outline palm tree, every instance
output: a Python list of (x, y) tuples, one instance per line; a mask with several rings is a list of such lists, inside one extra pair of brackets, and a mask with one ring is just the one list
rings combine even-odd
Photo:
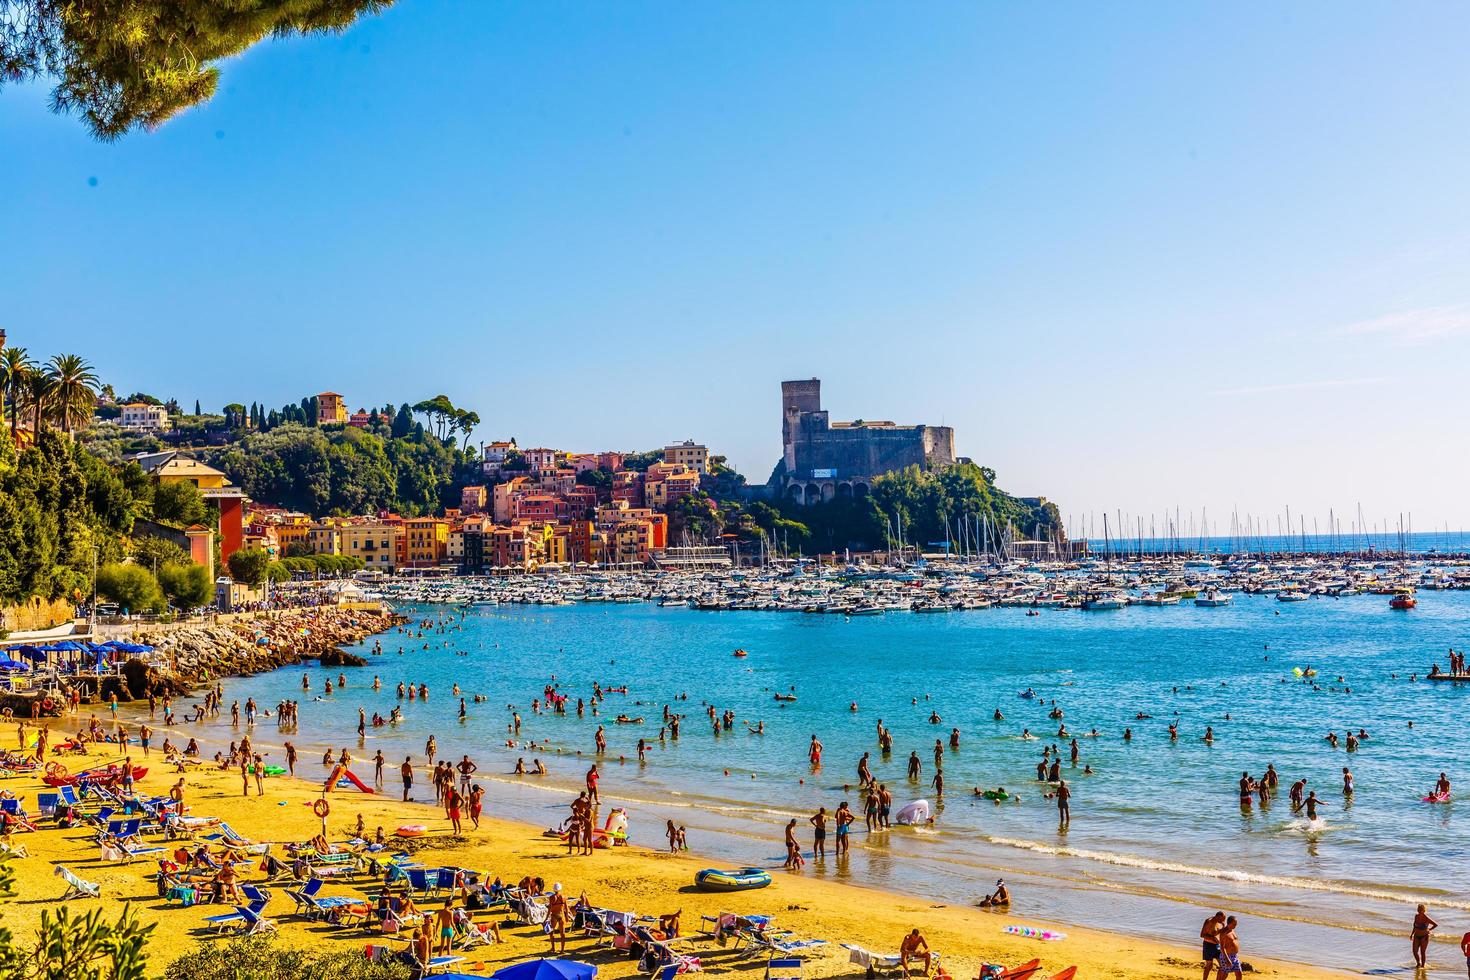
[(16, 438), (18, 430), (22, 393), (25, 387), (25, 377), (34, 370), (34, 364), (29, 358), (25, 348), (7, 347), (0, 351), (0, 410), (8, 397), (10, 407), (10, 424), (12, 440)]
[(96, 401), (99, 378), (88, 363), (77, 354), (54, 355), (46, 367), (46, 374), (51, 383), (49, 413), (68, 436), (77, 425), (85, 423), (92, 415)]
[(52, 378), (43, 371), (31, 370), (23, 377), (24, 389), (24, 398), (28, 409), (32, 414), (32, 431), (38, 438), (47, 419), (53, 386)]

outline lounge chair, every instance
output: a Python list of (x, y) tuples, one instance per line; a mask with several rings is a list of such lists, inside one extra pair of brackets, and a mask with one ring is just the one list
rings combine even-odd
[[(890, 975), (898, 974), (903, 972), (902, 958), (900, 954), (884, 954), (874, 953), (862, 947), (850, 944), (841, 944), (842, 948), (849, 950), (849, 962), (864, 968), (867, 976), (871, 978), (879, 972), (884, 972)], [(940, 960), (939, 953), (932, 953), (931, 965), (937, 966)]]
[[(247, 930), (251, 933), (259, 931), (274, 931), (274, 923), (261, 918), (264, 909), (267, 904), (265, 900), (257, 899), (247, 906), (235, 906), (233, 912), (206, 917), (205, 921), (219, 933), (231, 927)], [(257, 928), (257, 923), (269, 923), (268, 929)]]
[(48, 817), (52, 817), (61, 801), (58, 793), (39, 793), (37, 797), (37, 809), (39, 814)]
[(78, 898), (100, 898), (100, 886), (84, 880), (68, 869), (58, 864), (55, 868), (55, 875), (62, 877), (68, 886), (67, 892), (59, 900), (66, 901)]
[(292, 899), (295, 904), (293, 911), (310, 915), (314, 907), (312, 901), (320, 891), (324, 883), (323, 879), (314, 877), (308, 880), (301, 889), (285, 889), (286, 895)]
[(765, 980), (801, 980), (803, 961), (797, 957), (782, 958), (772, 957), (767, 964), (765, 976)]
[(793, 934), (767, 929), (742, 929), (738, 935), (747, 944), (741, 956), (749, 957), (765, 954), (769, 956), (782, 956), (787, 957), (807, 950), (826, 945), (826, 941), (819, 939), (798, 940)]

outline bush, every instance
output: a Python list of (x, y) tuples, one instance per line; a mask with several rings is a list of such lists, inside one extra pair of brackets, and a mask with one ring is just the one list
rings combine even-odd
[(182, 610), (188, 610), (212, 604), (214, 598), (214, 584), (207, 569), (203, 565), (187, 564), (169, 564), (160, 568), (158, 578), (161, 589), (173, 605)]
[(400, 963), (377, 964), (367, 961), (360, 952), (318, 952), (308, 949), (282, 947), (274, 940), (251, 937), (233, 940), (226, 944), (214, 943), (174, 960), (163, 973), (164, 980), (276, 980), (283, 977), (309, 977), (313, 980), (408, 980), (412, 975), (408, 967)]
[(148, 570), (135, 564), (110, 564), (102, 567), (97, 574), (97, 589), (100, 594), (131, 612), (155, 611), (163, 606), (163, 594), (156, 579)]
[(191, 563), (191, 558), (188, 552), (170, 540), (156, 537), (140, 537), (133, 540), (132, 551), (135, 562), (145, 568), (161, 568), (166, 565), (187, 565)]

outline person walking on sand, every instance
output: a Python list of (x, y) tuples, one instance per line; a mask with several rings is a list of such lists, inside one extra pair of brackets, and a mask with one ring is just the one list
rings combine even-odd
[(1229, 916), (1219, 934), (1218, 972), (1216, 980), (1223, 980), (1232, 972), (1237, 980), (1242, 980), (1242, 967), (1239, 957), (1240, 947), (1236, 932), (1237, 920), (1235, 916)]
[(411, 762), (411, 757), (406, 756), (400, 768), (403, 788), (403, 794), (402, 798), (404, 802), (409, 802), (412, 788), (414, 771)]
[(284, 747), (288, 771), (289, 776), (294, 777), (294, 769), (297, 759), (297, 750), (290, 740), (284, 742)]
[(434, 766), (434, 758), (437, 751), (437, 744), (435, 736), (430, 735), (426, 742), (427, 766), (431, 768)]
[(1220, 935), (1227, 921), (1225, 913), (1217, 911), (1214, 915), (1205, 920), (1200, 932), (1203, 965), (1202, 980), (1210, 980), (1210, 976), (1218, 964), (1220, 951)]
[(1431, 931), (1437, 927), (1438, 923), (1428, 916), (1426, 906), (1419, 903), (1414, 916), (1411, 933), (1411, 948), (1416, 969), (1426, 969), (1426, 960)]

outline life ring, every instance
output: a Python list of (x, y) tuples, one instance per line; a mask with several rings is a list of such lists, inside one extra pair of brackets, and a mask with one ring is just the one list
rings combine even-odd
[(423, 836), (427, 831), (427, 826), (419, 824), (411, 824), (398, 827), (395, 834), (400, 837), (416, 837)]
[(324, 799), (318, 799), (312, 805), (313, 813), (320, 818), (324, 818), (328, 816), (330, 809), (328, 802)]
[(55, 703), (51, 697), (47, 696), (41, 700), (41, 707), (43, 711), (52, 711), (55, 707)]
[(57, 761), (47, 762), (44, 770), (46, 776), (59, 779), (67, 777), (69, 774), (67, 767), (63, 764)]

